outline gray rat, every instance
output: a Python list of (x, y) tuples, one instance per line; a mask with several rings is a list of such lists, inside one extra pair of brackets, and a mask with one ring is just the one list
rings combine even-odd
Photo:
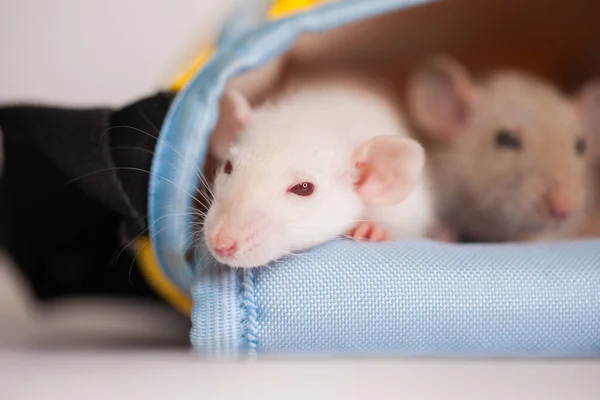
[(547, 239), (567, 235), (580, 225), (587, 206), (589, 182), (589, 144), (596, 141), (596, 133), (589, 123), (594, 105), (589, 101), (598, 90), (597, 86), (585, 88), (581, 95), (569, 98), (550, 83), (521, 71), (499, 70), (477, 81), (472, 78), (467, 69), (450, 57), (441, 55), (429, 59), (418, 68), (409, 80), (407, 87), (407, 108), (412, 123), (421, 136), (426, 147), (438, 211), (448, 230), (454, 237), (469, 241), (523, 241)]
[(588, 132), (592, 132), (588, 140), (589, 144), (588, 147), (591, 178), (589, 184), (588, 205), (582, 225), (577, 227), (572, 236), (576, 238), (581, 238), (600, 237), (600, 79), (595, 79), (585, 84), (579, 96), (579, 103), (582, 110), (582, 115), (587, 116), (584, 120)]
[(320, 79), (295, 85), (276, 98), (252, 110), (247, 99), (236, 90), (227, 90), (222, 99), (222, 110), (229, 113), (230, 123), (217, 126), (210, 142), (211, 153), (220, 161), (212, 190), (214, 195), (204, 223), (204, 238), (210, 253), (221, 263), (235, 267), (253, 267), (260, 266), (297, 251), (309, 248), (347, 233), (356, 238), (376, 241), (426, 236), (433, 216), (427, 181), (424, 177), (425, 154), (421, 145), (409, 137), (395, 107), (380, 93), (359, 81), (345, 77), (338, 79)]

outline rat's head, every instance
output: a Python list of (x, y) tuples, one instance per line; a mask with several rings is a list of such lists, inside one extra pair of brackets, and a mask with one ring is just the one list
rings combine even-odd
[(228, 129), (217, 128), (213, 134), (210, 145), (212, 154), (222, 162), (215, 177), (213, 190), (214, 198), (205, 220), (204, 235), (208, 249), (219, 262), (236, 267), (252, 267), (264, 265), (287, 254), (314, 246), (336, 237), (345, 232), (360, 218), (366, 204), (392, 204), (401, 201), (419, 180), (424, 162), (424, 150), (414, 141), (399, 137), (381, 136), (368, 140), (353, 149), (338, 135), (332, 135), (327, 132), (328, 127), (313, 121), (297, 121), (273, 105), (253, 112), (244, 97), (237, 92), (227, 91), (222, 98), (222, 118), (233, 118), (239, 123), (229, 124)]
[(479, 82), (475, 82), (463, 66), (446, 57), (439, 57), (425, 64), (414, 76), (409, 87), (409, 105), (413, 120), (426, 135), (447, 144), (441, 146), (446, 155), (443, 159), (453, 164), (444, 166), (452, 172), (453, 183), (467, 202), (462, 204), (472, 209), (475, 215), (484, 216), (491, 235), (507, 240), (538, 234), (564, 226), (581, 214), (585, 198), (590, 144), (595, 141), (593, 129), (586, 122), (600, 111), (594, 99), (600, 92), (597, 85), (588, 86), (576, 99), (569, 99), (550, 84), (525, 74), (513, 71), (500, 71)]

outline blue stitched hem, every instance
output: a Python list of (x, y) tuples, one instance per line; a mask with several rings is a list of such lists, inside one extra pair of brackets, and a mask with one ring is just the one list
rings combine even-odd
[(247, 354), (250, 358), (256, 358), (258, 345), (259, 341), (258, 336), (258, 316), (255, 295), (255, 284), (254, 282), (255, 274), (253, 269), (249, 269), (244, 271), (242, 284), (241, 305), (243, 317), (242, 324), (242, 339), (245, 341)]
[[(243, 329), (239, 322), (243, 317), (244, 310), (240, 309), (241, 280), (238, 273), (230, 268), (225, 268), (214, 262), (201, 265), (196, 272), (196, 279), (192, 289), (193, 305), (192, 316), (192, 328), (190, 334), (192, 345), (203, 354), (208, 357), (223, 360), (237, 359), (241, 353)], [(208, 250), (203, 246), (198, 246), (196, 250), (196, 259), (203, 259)]]

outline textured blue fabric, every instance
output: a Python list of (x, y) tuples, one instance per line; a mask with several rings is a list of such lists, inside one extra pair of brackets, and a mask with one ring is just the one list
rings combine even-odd
[(201, 354), (229, 358), (250, 355), (421, 355), (444, 356), (591, 357), (600, 356), (600, 241), (543, 244), (467, 245), (446, 245), (425, 241), (372, 244), (336, 241), (256, 270), (234, 270), (211, 264), (204, 248), (197, 248), (197, 268), (186, 264), (184, 254), (191, 240), (190, 199), (198, 183), (198, 166), (202, 164), (208, 135), (216, 122), (218, 101), (226, 81), (237, 74), (263, 65), (289, 48), (299, 33), (321, 31), (425, 1), (391, 0), (348, 0), (325, 6), (314, 11), (253, 28), (243, 35), (227, 34), (217, 54), (189, 85), (177, 97), (162, 128), (161, 140), (156, 149), (149, 192), (150, 230), (158, 260), (166, 275), (183, 290), (190, 292), (194, 300), (191, 338), (194, 346)]
[[(204, 267), (193, 290), (195, 305), (192, 333), (192, 344), (202, 353), (214, 356), (277, 355), (325, 356), (329, 355), (507, 357), (600, 357), (600, 244), (596, 241), (587, 241), (539, 244), (451, 245), (422, 241), (362, 245), (351, 241), (339, 240), (257, 270), (241, 271), (215, 267)], [(218, 281), (235, 280), (237, 302), (232, 303), (231, 294), (214, 287), (207, 287), (206, 275), (219, 276)], [(232, 341), (214, 333), (231, 323), (238, 324)]]

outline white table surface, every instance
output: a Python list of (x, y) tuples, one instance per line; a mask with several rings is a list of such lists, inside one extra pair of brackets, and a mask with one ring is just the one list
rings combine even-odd
[(41, 310), (29, 296), (28, 291), (15, 273), (0, 262), (0, 399), (130, 399), (138, 397), (148, 399), (232, 399), (240, 396), (246, 399), (461, 399), (502, 399), (553, 400), (600, 399), (600, 361), (556, 361), (392, 359), (382, 360), (272, 360), (257, 362), (209, 362), (191, 353), (187, 337), (189, 324), (167, 308), (140, 303), (111, 300), (72, 299)]
[[(190, 354), (187, 339), (187, 323), (165, 308), (154, 308), (141, 304), (111, 301), (73, 300), (42, 311), (34, 305), (21, 281), (0, 261), (0, 400), (25, 399), (221, 399), (238, 398), (309, 399), (314, 398), (339, 399), (529, 399), (600, 399), (600, 362), (572, 361), (538, 361), (346, 360), (277, 361), (253, 363), (209, 363)], [(1, 0), (0, 8), (0, 103), (24, 100), (83, 105), (121, 104), (165, 86), (219, 24), (226, 9), (234, 0)]]

